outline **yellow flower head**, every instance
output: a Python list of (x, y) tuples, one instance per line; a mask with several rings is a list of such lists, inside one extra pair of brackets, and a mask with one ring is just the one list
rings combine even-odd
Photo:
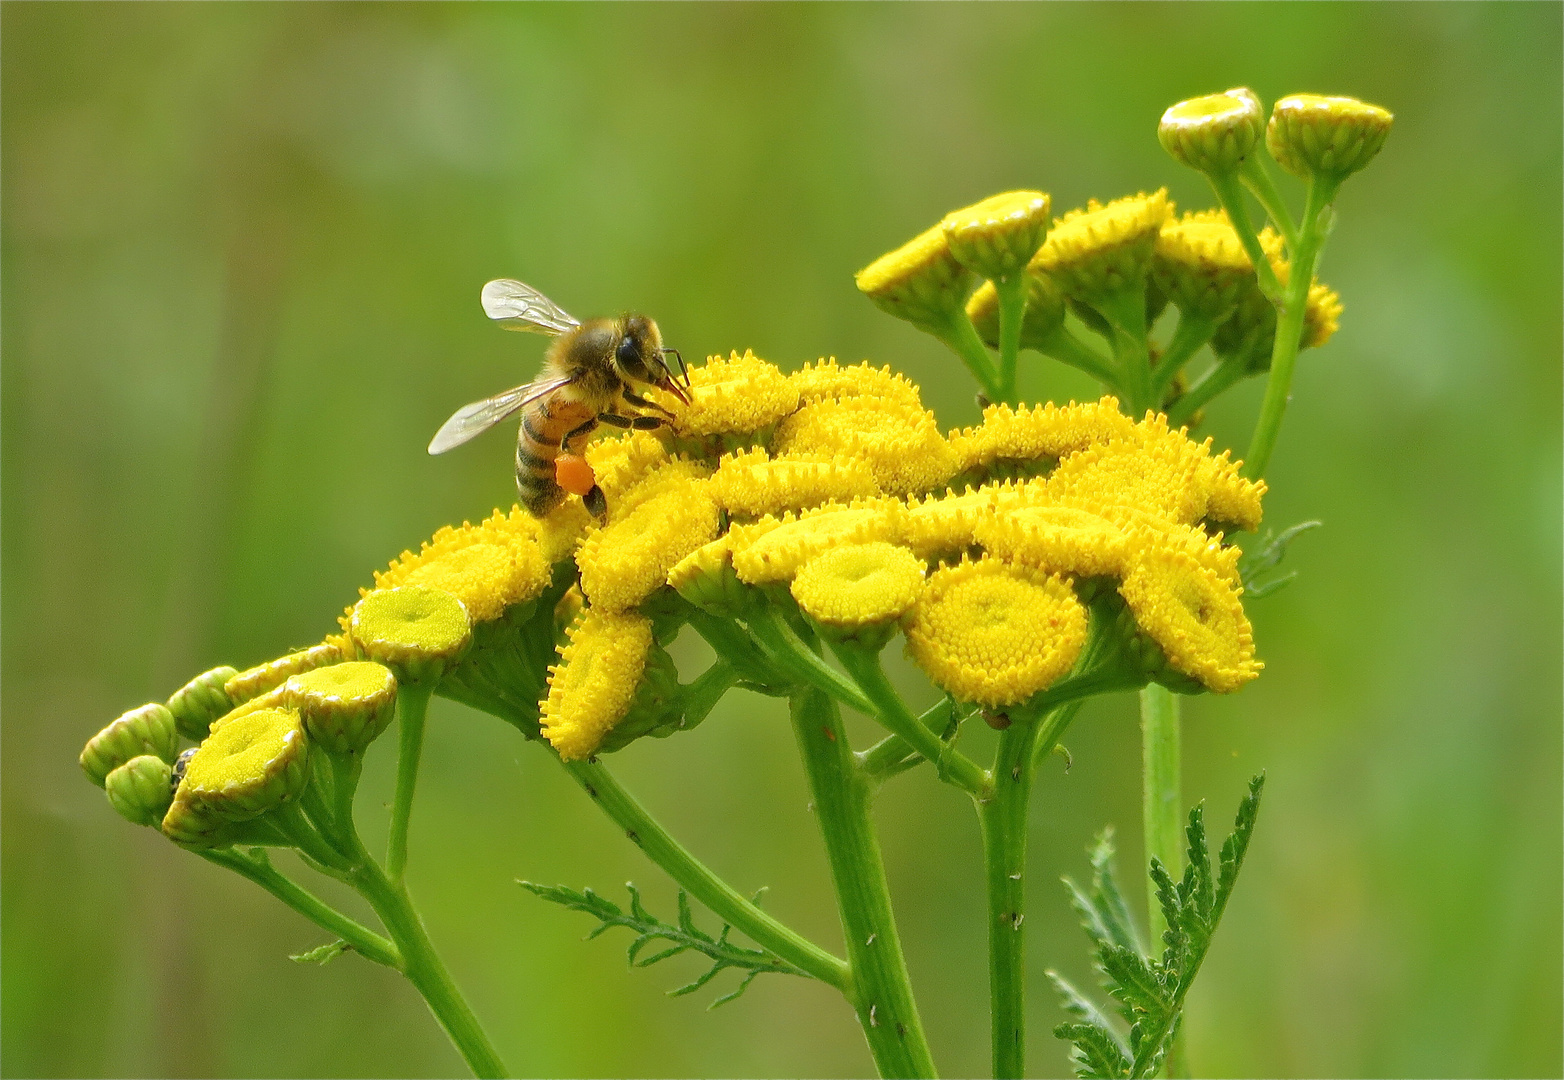
[(1023, 566), (1012, 566), (990, 558), (943, 568), (931, 576), (924, 594), (907, 615), (905, 625), (909, 654), (936, 684), (959, 700), (995, 707), (1021, 704), (1071, 670), (1088, 634), (1086, 610), (1063, 579)]
[(882, 256), (856, 275), (857, 288), (885, 312), (924, 328), (942, 331), (960, 311), (971, 287), (972, 275), (952, 254), (943, 225), (935, 225), (899, 248)]
[(659, 399), (675, 413), (674, 432), (679, 437), (698, 440), (710, 437), (761, 432), (798, 407), (798, 389), (777, 368), (747, 351), (742, 357), (735, 352), (726, 359), (715, 356), (708, 357), (705, 365), (693, 367), (689, 370), (688, 406), (679, 403), (668, 393)]
[(523, 511), (504, 512), (497, 510), (477, 527), (465, 521), (459, 529), (444, 525), (416, 554), (406, 551), (386, 569), (374, 574), (376, 590), (417, 584), (444, 591), (460, 599), (475, 625), (498, 619), (508, 607), (537, 598), (551, 579), (550, 561), (546, 559), (539, 541), (539, 522)]
[(377, 589), (364, 596), (353, 610), (348, 631), (360, 655), (394, 669), (401, 684), (437, 678), (455, 666), (472, 641), (471, 624), (462, 601), (448, 592), (422, 585), (407, 585), (389, 589)]
[(1166, 110), (1159, 125), (1158, 136), (1163, 146), (1175, 159), (1200, 171), (1208, 173), (1228, 173), (1236, 169), (1258, 144), (1264, 129), (1264, 113), (1259, 99), (1248, 88), (1238, 88), (1219, 94), (1207, 95), (1177, 103)]
[(976, 531), (976, 539), (990, 554), (1007, 561), (1027, 564), (1048, 572), (1082, 577), (1119, 576), (1123, 574), (1129, 549), (1125, 532), (1106, 518), (1083, 510), (1065, 506), (1034, 505), (1015, 508), (981, 522)]
[[(1237, 234), (1222, 211), (1200, 211), (1165, 223), (1157, 238), (1150, 266), (1150, 281), (1182, 311), (1219, 322), (1231, 314), (1249, 291), (1258, 291), (1254, 267)], [(1274, 264), (1284, 256), (1284, 243), (1268, 226), (1259, 233), (1260, 245)]]
[(1044, 240), (1048, 230), (1051, 201), (1047, 194), (1034, 191), (1012, 191), (989, 197), (975, 204), (947, 214), (941, 224), (951, 255), (962, 265), (989, 280), (1002, 279), (1023, 271)]
[(856, 458), (833, 457), (825, 454), (783, 454), (772, 460), (761, 447), (724, 456), (710, 483), (711, 494), (723, 508), (736, 515), (754, 516), (816, 506), (829, 501), (850, 501), (853, 497), (879, 494), (879, 489), (868, 463)]
[(1009, 483), (987, 483), (975, 489), (969, 487), (962, 493), (908, 500), (907, 509), (902, 522), (902, 540), (921, 558), (931, 561), (941, 556), (961, 554), (976, 542), (976, 531), (979, 524), (1010, 508), (1041, 497), (1041, 483), (1035, 480), (1019, 484)]
[(720, 511), (697, 464), (673, 460), (621, 499), (617, 506), (611, 504), (608, 524), (588, 533), (577, 554), (582, 589), (593, 607), (608, 613), (635, 606), (666, 582), (669, 569), (718, 534)]
[(1119, 589), (1140, 629), (1160, 646), (1170, 666), (1218, 693), (1232, 692), (1257, 675), (1262, 665), (1255, 660), (1252, 630), (1240, 600), (1241, 588), (1227, 582), (1188, 553), (1167, 547), (1153, 547), (1142, 551)]
[(1390, 112), (1350, 97), (1294, 94), (1275, 102), (1266, 132), (1266, 145), (1275, 159), (1285, 170), (1303, 178), (1318, 175), (1339, 180), (1364, 167), (1377, 155), (1387, 138), (1394, 119)]
[(281, 698), (290, 707), (297, 710), (312, 741), (333, 753), (348, 754), (360, 752), (386, 729), (394, 715), (398, 685), (392, 671), (377, 662), (352, 661), (318, 669), (291, 677), (284, 685)]
[(1119, 411), (1117, 399), (1105, 397), (1098, 401), (1060, 406), (1050, 403), (1039, 406), (1013, 408), (1007, 404), (991, 405), (984, 410), (982, 425), (951, 434), (950, 443), (963, 470), (988, 467), (998, 460), (1029, 462), (1046, 462), (1086, 448), (1129, 436), (1135, 424)]
[(1198, 523), (1206, 514), (1209, 493), (1203, 480), (1209, 472), (1203, 447), (1184, 439), (1145, 440), (1131, 437), (1092, 447), (1063, 458), (1048, 479), (1048, 493), (1059, 501), (1095, 509), (1121, 503), (1186, 524)]
[(307, 754), (308, 745), (298, 712), (287, 709), (262, 709), (229, 722), (207, 738), (189, 760), (162, 829), (176, 840), (196, 839), (211, 834), (218, 823), (251, 819), (297, 796), (308, 780)]
[(589, 444), (584, 456), (593, 470), (597, 484), (603, 490), (611, 511), (630, 492), (642, 484), (649, 475), (674, 459), (663, 441), (650, 432), (632, 430), (614, 438), (599, 438)]
[(342, 657), (341, 645), (329, 640), (323, 643), (253, 667), (230, 677), (224, 685), (224, 693), (234, 704), (243, 703), (278, 687), (294, 674), (339, 661)]
[(596, 752), (609, 732), (624, 718), (633, 700), (654, 639), (651, 620), (631, 612), (606, 613), (590, 607), (569, 631), (569, 641), (562, 651), (562, 663), (551, 668), (548, 695), (542, 706), (542, 731), (563, 760), (582, 760)]
[(1316, 281), (1312, 284), (1307, 297), (1304, 321), (1304, 328), (1300, 344), (1301, 348), (1319, 347), (1327, 343), (1339, 327), (1339, 319), (1343, 309), (1339, 296), (1335, 291)]
[(885, 400), (892, 400), (920, 410), (922, 406), (919, 388), (904, 376), (893, 372), (889, 365), (876, 369), (866, 361), (856, 365), (842, 366), (833, 357), (821, 359), (788, 376), (788, 380), (799, 392), (801, 405), (829, 399), (865, 396)]
[(1125, 532), (1128, 543), (1126, 566), (1132, 565), (1144, 552), (1154, 549), (1167, 549), (1183, 553), (1225, 582), (1235, 587), (1241, 585), (1241, 574), (1237, 564), (1243, 552), (1236, 546), (1224, 544), (1222, 534), (1211, 535), (1201, 528), (1171, 521), (1164, 517), (1127, 508), (1110, 506), (1102, 509), (1103, 516), (1111, 520)]
[[(684, 599), (697, 606), (717, 614), (734, 615), (741, 609), (744, 602), (743, 587), (736, 576), (731, 557), (736, 536), (734, 529), (693, 551), (669, 570), (667, 581)], [(735, 530), (742, 536), (743, 526)], [(776, 524), (776, 519), (769, 518), (770, 523)]]
[(790, 514), (781, 519), (765, 518), (753, 525), (736, 526), (731, 530), (734, 568), (740, 580), (752, 584), (790, 580), (806, 562), (839, 545), (898, 540), (905, 509), (900, 502), (890, 499), (857, 500), (849, 507), (831, 505), (803, 512), (796, 517)]
[(899, 618), (917, 599), (924, 587), (924, 567), (922, 562), (908, 549), (882, 541), (833, 547), (802, 565), (790, 588), (801, 609), (818, 622), (833, 627), (848, 628), (887, 623)]
[(1048, 274), (1068, 297), (1088, 302), (1118, 291), (1127, 284), (1144, 277), (1159, 231), (1174, 209), (1163, 188), (1155, 192), (1118, 199), (1104, 206), (1092, 200), (1085, 210), (1073, 210), (1055, 222), (1046, 242), (1031, 262), (1032, 269)]
[(943, 485), (956, 471), (956, 460), (930, 412), (902, 402), (865, 396), (820, 401), (802, 407), (778, 426), (772, 448), (776, 454), (817, 454), (840, 460), (859, 460), (868, 465), (881, 491), (897, 494), (924, 491)]
[[(1019, 345), (1023, 348), (1045, 351), (1065, 318), (1066, 307), (1063, 295), (1052, 279), (1044, 275), (1028, 272), (1027, 277), (1027, 302), (1023, 317)], [(984, 282), (967, 302), (966, 311), (981, 339), (992, 348), (999, 348), (998, 292), (992, 282)]]

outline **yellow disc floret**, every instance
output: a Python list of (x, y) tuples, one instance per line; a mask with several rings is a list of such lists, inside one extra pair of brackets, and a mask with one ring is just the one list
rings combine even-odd
[(943, 568), (930, 577), (926, 591), (908, 614), (905, 625), (909, 654), (936, 684), (960, 700), (995, 707), (1018, 705), (1043, 690), (1071, 669), (1087, 636), (1086, 610), (1063, 579), (1023, 566), (1012, 566), (990, 558)]
[(963, 266), (992, 281), (1022, 272), (1043, 242), (1048, 230), (1051, 201), (1046, 193), (1023, 190), (1003, 193), (947, 214), (941, 223), (951, 255)]
[(956, 459), (930, 412), (889, 398), (853, 397), (821, 401), (802, 407), (778, 426), (773, 446), (775, 453), (821, 454), (837, 460), (859, 460), (868, 465), (881, 491), (897, 494), (926, 491), (944, 484), (956, 471)]
[(178, 812), (181, 802), (212, 817), (233, 821), (254, 817), (296, 796), (307, 780), (307, 740), (297, 710), (272, 708), (255, 711), (223, 726), (206, 739), (189, 761), (169, 814)]
[(924, 586), (924, 563), (908, 549), (882, 541), (834, 547), (804, 564), (790, 588), (800, 607), (814, 620), (832, 627), (855, 627), (885, 623), (898, 618), (916, 601)]
[(1123, 575), (1129, 548), (1125, 532), (1107, 519), (1084, 510), (1063, 506), (1025, 506), (1013, 509), (980, 523), (976, 531), (976, 538), (990, 554), (1009, 561), (1024, 563), (1049, 572), (1082, 577)]
[(569, 642), (562, 651), (562, 662), (551, 669), (549, 693), (542, 707), (542, 731), (563, 760), (580, 760), (591, 756), (601, 745), (606, 735), (623, 719), (634, 698), (654, 638), (650, 620), (630, 612), (608, 614), (589, 607), (569, 631)]
[(1316, 174), (1338, 181), (1368, 164), (1384, 145), (1394, 119), (1389, 111), (1350, 97), (1295, 94), (1276, 100), (1266, 132), (1266, 145), (1279, 165), (1296, 176), (1307, 178)]
[(850, 501), (853, 497), (879, 494), (879, 487), (868, 464), (862, 460), (824, 454), (782, 454), (773, 459), (761, 447), (724, 456), (710, 482), (710, 491), (720, 506), (734, 514), (752, 516), (817, 506), (829, 501)]
[(612, 511), (608, 525), (589, 533), (577, 554), (582, 589), (595, 608), (614, 612), (636, 605), (665, 583), (672, 566), (718, 535), (720, 511), (704, 479), (698, 479), (687, 467), (689, 463), (673, 462), (655, 474)]
[(1164, 188), (1156, 192), (1117, 199), (1105, 206), (1091, 200), (1085, 210), (1073, 210), (1056, 221), (1046, 241), (1030, 265), (1053, 278), (1067, 296), (1089, 302), (1115, 292), (1144, 276), (1157, 236), (1173, 210)]
[(740, 580), (750, 584), (789, 580), (809, 560), (838, 545), (897, 540), (905, 511), (903, 505), (896, 500), (862, 500), (849, 507), (829, 506), (805, 512), (797, 517), (786, 515), (780, 520), (769, 518), (750, 526), (738, 526), (733, 529), (733, 566)]
[(678, 403), (670, 394), (662, 393), (659, 399), (675, 413), (674, 430), (680, 436), (699, 439), (709, 436), (760, 432), (796, 409), (799, 400), (798, 389), (774, 366), (756, 357), (748, 350), (741, 356), (735, 352), (726, 359), (711, 355), (705, 365), (690, 368), (689, 405)]
[(935, 225), (899, 248), (882, 256), (856, 275), (857, 287), (884, 311), (921, 327), (941, 332), (947, 329), (953, 317), (959, 315), (971, 286), (972, 274), (952, 255), (943, 225)]
[(402, 683), (438, 678), (458, 661), (471, 641), (471, 624), (462, 602), (450, 593), (418, 584), (375, 590), (366, 595), (353, 610), (348, 631), (360, 654), (394, 669)]
[(343, 754), (360, 752), (385, 730), (394, 715), (397, 693), (396, 678), (387, 667), (371, 661), (352, 661), (318, 669), (290, 678), (283, 688), (283, 701), (299, 712), (306, 730), (314, 742), (332, 752)]
[(982, 425), (950, 434), (949, 442), (963, 469), (987, 467), (997, 460), (1034, 462), (1060, 458), (1069, 453), (1129, 436), (1134, 428), (1134, 423), (1120, 412), (1116, 398), (1105, 397), (1096, 402), (1011, 407), (1007, 404), (991, 405), (984, 410)]
[(534, 518), (497, 511), (477, 527), (465, 522), (460, 528), (443, 527), (415, 553), (406, 552), (385, 571), (375, 573), (375, 588), (393, 588), (404, 585), (419, 585), (442, 590), (460, 599), (475, 625), (497, 619), (508, 607), (540, 596), (550, 579), (550, 568), (538, 541), (538, 527)]
[[(1150, 266), (1150, 281), (1183, 312), (1219, 321), (1232, 313), (1249, 290), (1257, 288), (1253, 263), (1223, 211), (1199, 211), (1165, 223), (1157, 237)], [(1283, 240), (1268, 227), (1258, 235), (1261, 247), (1273, 264), (1284, 256)]]
[(831, 398), (864, 396), (897, 401), (922, 410), (919, 388), (904, 376), (893, 372), (889, 366), (875, 368), (866, 361), (855, 365), (840, 365), (834, 357), (821, 359), (788, 376), (788, 381), (799, 390), (801, 405)]
[(1252, 629), (1240, 601), (1241, 588), (1223, 579), (1188, 553), (1163, 546), (1145, 549), (1119, 588), (1141, 630), (1161, 647), (1171, 667), (1196, 679), (1213, 692), (1232, 692), (1257, 675), (1261, 665), (1255, 660)]
[(1159, 124), (1158, 135), (1163, 146), (1175, 159), (1200, 171), (1210, 173), (1230, 173), (1238, 167), (1257, 145), (1264, 131), (1265, 119), (1260, 100), (1248, 88), (1238, 88), (1219, 94), (1207, 95), (1177, 103), (1166, 110)]

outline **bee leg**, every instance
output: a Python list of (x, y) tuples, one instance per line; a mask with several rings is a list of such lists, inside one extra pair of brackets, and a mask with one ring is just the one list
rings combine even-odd
[(668, 425), (669, 421), (661, 417), (649, 416), (638, 416), (632, 419), (632, 426), (637, 430), (654, 430)]
[(598, 415), (597, 420), (617, 428), (628, 429), (632, 427), (633, 423), (632, 419), (615, 414), (605, 412)]
[(626, 387), (622, 390), (621, 395), (625, 401), (633, 407), (645, 410), (656, 410), (671, 420), (675, 414), (661, 406), (642, 397)]
[(606, 503), (606, 497), (601, 487), (595, 484), (583, 497), (584, 505), (593, 516), (601, 521), (606, 515), (607, 508)]
[(588, 420), (567, 432), (561, 441), (561, 446), (568, 446), (571, 442), (593, 431), (598, 425), (600, 417)]

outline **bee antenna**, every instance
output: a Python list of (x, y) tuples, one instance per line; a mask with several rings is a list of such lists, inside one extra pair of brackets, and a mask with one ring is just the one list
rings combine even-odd
[(678, 362), (680, 367), (680, 374), (687, 386), (689, 382), (689, 379), (687, 367), (682, 358), (682, 354), (675, 348), (664, 347), (660, 351), (664, 354), (672, 353)]

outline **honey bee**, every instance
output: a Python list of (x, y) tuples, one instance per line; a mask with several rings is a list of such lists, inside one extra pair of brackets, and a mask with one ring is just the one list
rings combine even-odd
[[(560, 483), (562, 475), (574, 493), (581, 494), (589, 511), (600, 518), (606, 513), (606, 498), (580, 456), (589, 437), (601, 423), (624, 429), (650, 430), (667, 424), (673, 414), (635, 391), (641, 385), (665, 389), (687, 405), (688, 373), (678, 349), (664, 348), (657, 323), (642, 314), (578, 321), (532, 287), (516, 280), (500, 279), (485, 284), (480, 297), (486, 314), (507, 329), (539, 333), (556, 338), (546, 352), (543, 369), (533, 381), (459, 408), (435, 434), (427, 450), (432, 455), (443, 453), (464, 443), (521, 410), (514, 472), (520, 501), (534, 516), (543, 517), (562, 503), (567, 491)], [(681, 376), (675, 377), (665, 358), (671, 354), (678, 362)], [(556, 468), (567, 460), (576, 466), (570, 470)]]

